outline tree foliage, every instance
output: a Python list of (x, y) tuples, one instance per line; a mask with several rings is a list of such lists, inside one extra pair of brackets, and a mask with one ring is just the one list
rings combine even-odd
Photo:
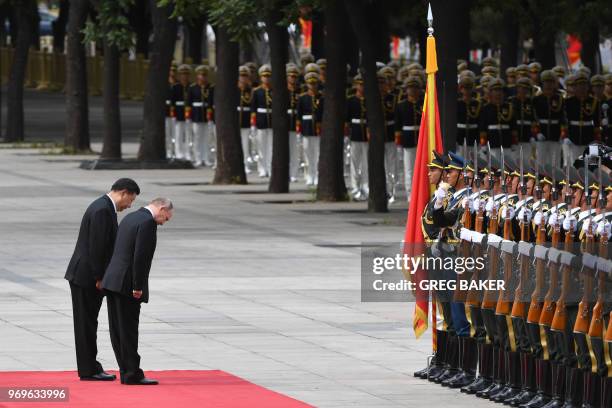
[(131, 47), (134, 43), (134, 37), (132, 28), (127, 17), (130, 7), (134, 4), (134, 0), (98, 0), (93, 3), (98, 11), (95, 21), (88, 20), (84, 30), (84, 42), (96, 41), (100, 41), (116, 47), (121, 50)]

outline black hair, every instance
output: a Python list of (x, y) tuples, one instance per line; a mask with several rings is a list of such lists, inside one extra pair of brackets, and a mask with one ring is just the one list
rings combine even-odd
[(128, 193), (133, 194), (140, 195), (140, 189), (137, 183), (133, 179), (127, 178), (121, 178), (114, 183), (111, 188), (112, 191), (116, 191), (127, 190)]

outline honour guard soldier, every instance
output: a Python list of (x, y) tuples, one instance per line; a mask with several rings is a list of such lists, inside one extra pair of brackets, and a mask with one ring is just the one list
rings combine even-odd
[(490, 101), (482, 109), (479, 128), (480, 134), (480, 142), (481, 146), (485, 146), (488, 142), (495, 157), (499, 158), (501, 146), (509, 153), (511, 147), (516, 145), (516, 138), (517, 138), (512, 104), (504, 100), (503, 95), (503, 80), (496, 78), (490, 81), (489, 86), (489, 95)]
[(406, 98), (397, 104), (395, 115), (395, 141), (397, 146), (402, 148), (403, 159), (404, 185), (408, 201), (411, 193), (412, 179), (412, 175), (416, 154), (416, 150), (421, 119), (422, 107), (423, 103), (419, 96), (420, 80), (417, 76), (409, 76), (404, 83)]
[(237, 108), (241, 135), (241, 144), (243, 152), (245, 171), (246, 175), (251, 173), (249, 166), (252, 161), (251, 154), (250, 140), (253, 135), (250, 128), (251, 108), (251, 98), (252, 94), (251, 79), (251, 74), (249, 68), (245, 65), (239, 67), (238, 92), (239, 90), (239, 104)]
[(316, 186), (318, 182), (318, 164), (320, 149), (320, 138), (321, 124), (323, 112), (323, 98), (318, 89), (319, 75), (315, 72), (310, 72), (306, 74), (305, 79), (308, 90), (304, 93), (300, 95), (297, 104), (297, 111), (296, 132), (302, 135), (304, 147), (306, 166), (306, 186)]
[(319, 75), (319, 90), (322, 94), (323, 93), (325, 86), (326, 82), (326, 78), (327, 60), (323, 58), (321, 58), (316, 61), (316, 63), (319, 67), (320, 70)]
[(585, 146), (599, 139), (600, 132), (599, 125), (599, 118), (597, 114), (599, 110), (599, 105), (598, 100), (588, 94), (589, 89), (588, 78), (582, 74), (577, 74), (573, 83), (574, 91), (574, 95), (566, 99), (566, 113), (568, 124), (568, 135), (563, 140), (564, 160), (568, 163), (573, 164), (574, 160), (584, 151)]
[(368, 176), (368, 151), (369, 133), (366, 116), (365, 100), (363, 90), (363, 81), (361, 75), (357, 74), (353, 81), (355, 90), (355, 94), (347, 99), (347, 108), (345, 130), (345, 134), (349, 135), (350, 143), (350, 165), (351, 193), (354, 198), (359, 199), (365, 199), (369, 193)]
[(551, 69), (557, 78), (559, 83), (559, 89), (564, 91), (565, 87), (566, 69), (562, 66), (556, 66)]
[(248, 68), (250, 72), (251, 86), (252, 88), (256, 88), (258, 85), (259, 87), (258, 69), (257, 65), (253, 62), (246, 62), (244, 65)]
[(384, 164), (385, 170), (388, 200), (392, 203), (395, 199), (395, 188), (397, 177), (397, 149), (395, 143), (395, 113), (397, 96), (393, 93), (389, 87), (388, 76), (388, 70), (393, 71), (388, 67), (381, 68), (377, 75), (379, 88), (385, 121), (385, 134), (384, 157)]
[(288, 111), (289, 119), (289, 158), (290, 156), (289, 165), (290, 165), (289, 169), (290, 181), (293, 182), (297, 181), (298, 171), (300, 163), (300, 156), (302, 139), (298, 137), (298, 133), (296, 132), (297, 112), (298, 99), (301, 93), (299, 90), (298, 85), (299, 69), (294, 63), (287, 63), (286, 68), (287, 82), (289, 94), (289, 107)]
[(477, 98), (482, 102), (483, 106), (489, 103), (489, 85), (495, 78), (488, 76), (482, 76), (479, 81), (479, 85), (476, 89), (477, 94)]
[(211, 155), (212, 130), (210, 124), (212, 123), (213, 107), (213, 88), (208, 82), (208, 73), (209, 69), (206, 65), (201, 65), (196, 68), (196, 83), (192, 84), (189, 89), (188, 105), (190, 112), (189, 118), (192, 124), (193, 146), (193, 153), (192, 158), (195, 166), (199, 166), (203, 164), (207, 166), (212, 166), (213, 162)]
[(516, 68), (514, 67), (508, 67), (506, 70), (506, 87), (504, 88), (505, 94), (506, 97), (510, 97), (515, 95), (515, 90), (516, 92), (515, 85), (516, 87), (517, 77)]
[(174, 134), (175, 144), (174, 148), (175, 152), (174, 156), (179, 159), (184, 159), (191, 160), (189, 151), (191, 140), (191, 129), (188, 128), (186, 120), (188, 119), (188, 109), (189, 92), (191, 69), (188, 65), (183, 64), (178, 67), (179, 82), (172, 86), (171, 97), (171, 107), (174, 119)]
[(541, 73), (542, 93), (533, 98), (533, 103), (538, 124), (539, 134), (543, 134), (543, 141), (539, 142), (540, 149), (537, 154), (543, 164), (552, 164), (556, 166), (560, 166), (560, 162), (552, 163), (553, 158), (559, 159), (561, 157), (559, 140), (562, 134), (565, 135), (566, 131), (564, 98), (558, 90), (558, 80), (552, 70), (546, 70)]
[(536, 62), (533, 62), (528, 65), (529, 72), (529, 76), (534, 87), (539, 87), (540, 82), (540, 73), (542, 69), (542, 67), (540, 63)]
[(519, 142), (525, 152), (533, 151), (532, 147), (535, 147), (537, 141), (543, 141), (543, 135), (539, 135), (531, 94), (532, 84), (530, 80), (526, 78), (521, 78), (517, 81), (516, 90), (516, 95), (508, 100), (512, 103), (515, 120), (515, 124)]
[(175, 63), (172, 63), (169, 74), (168, 83), (166, 103), (165, 118), (165, 134), (166, 156), (168, 159), (172, 159), (175, 157), (174, 138), (174, 124), (172, 104), (172, 88), (177, 82), (176, 78), (176, 74), (177, 68)]
[[(473, 145), (474, 141), (478, 141), (479, 132), (478, 129), (481, 109), (483, 104), (481, 100), (474, 98), (474, 80), (468, 76), (462, 76), (459, 81), (459, 85), (460, 97), (457, 103), (457, 146), (463, 146), (464, 142), (469, 149)], [(462, 156), (466, 157), (467, 152), (462, 152)]]
[(529, 69), (529, 67), (525, 64), (521, 64), (516, 67), (517, 80), (520, 78), (530, 78)]
[(256, 133), (256, 141), (258, 157), (258, 172), (260, 177), (269, 177), (271, 173), (272, 147), (272, 92), (270, 80), (271, 73), (271, 69), (268, 64), (264, 64), (259, 69), (259, 73), (261, 85), (254, 89), (251, 102), (251, 125)]

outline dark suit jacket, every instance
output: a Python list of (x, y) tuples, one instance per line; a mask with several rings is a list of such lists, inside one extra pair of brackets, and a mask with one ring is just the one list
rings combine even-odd
[(149, 295), (148, 279), (152, 261), (156, 246), (156, 239), (157, 225), (151, 213), (146, 208), (142, 208), (126, 216), (119, 227), (113, 255), (103, 279), (102, 287), (106, 290), (132, 297), (132, 290), (142, 290), (143, 294), (140, 300), (147, 303)]
[(117, 217), (112, 200), (105, 194), (90, 204), (82, 219), (75, 249), (64, 278), (72, 283), (82, 287), (95, 287), (96, 280), (102, 279), (111, 258), (117, 232)]

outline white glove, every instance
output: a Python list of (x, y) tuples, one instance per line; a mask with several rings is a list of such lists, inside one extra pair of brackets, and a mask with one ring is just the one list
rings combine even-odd
[(535, 144), (536, 142), (536, 138), (532, 136), (533, 137), (530, 137), (529, 141), (531, 142), (529, 143)]
[(608, 126), (609, 121), (608, 118), (603, 118), (601, 121), (601, 125), (604, 127)]
[(537, 211), (533, 218), (533, 220), (535, 225), (538, 226), (542, 225), (543, 222), (545, 226), (546, 224), (546, 218), (545, 214), (541, 211)]
[(497, 210), (498, 206), (493, 197), (490, 197), (487, 202), (485, 206), (485, 210), (489, 215), (495, 210)]
[(521, 222), (523, 222), (525, 219), (528, 224), (531, 221), (532, 213), (531, 209), (527, 208), (524, 205), (519, 212), (517, 219)]
[(605, 235), (609, 237), (612, 231), (612, 224), (606, 220), (601, 220), (598, 224), (596, 232), (599, 236)]
[(481, 199), (479, 198), (477, 198), (473, 200), (472, 205), (472, 212), (476, 212), (478, 211), (480, 207)]
[(447, 190), (441, 187), (438, 187), (434, 194), (435, 199), (434, 208), (437, 209), (441, 208), (443, 204), (443, 202), (447, 195)]
[(576, 230), (577, 224), (577, 220), (575, 216), (571, 215), (564, 218), (563, 223), (563, 227), (565, 231), (569, 231), (573, 232)]
[(562, 139), (562, 144), (567, 145), (571, 145), (572, 143), (570, 139), (568, 138), (570, 137), (565, 137), (567, 138)]
[(541, 142), (546, 140), (546, 138), (542, 133), (538, 133), (537, 136), (537, 140)]
[(250, 128), (252, 133), (255, 134), (257, 129), (256, 126), (251, 126), (251, 128)]
[(554, 227), (558, 223), (562, 223), (564, 218), (564, 216), (559, 214), (556, 212), (551, 212), (550, 216), (548, 218), (548, 225), (551, 225), (549, 226)]
[(591, 220), (587, 218), (588, 219), (585, 219), (582, 225), (582, 231), (584, 234), (588, 234), (589, 232), (594, 233), (593, 229), (589, 228), (591, 227)]
[(470, 209), (472, 208), (472, 204), (470, 198), (466, 197), (462, 199), (462, 207), (465, 211), (465, 209)]
[(501, 211), (501, 215), (502, 219), (510, 219), (514, 218), (515, 212), (515, 210), (513, 206), (504, 206)]

